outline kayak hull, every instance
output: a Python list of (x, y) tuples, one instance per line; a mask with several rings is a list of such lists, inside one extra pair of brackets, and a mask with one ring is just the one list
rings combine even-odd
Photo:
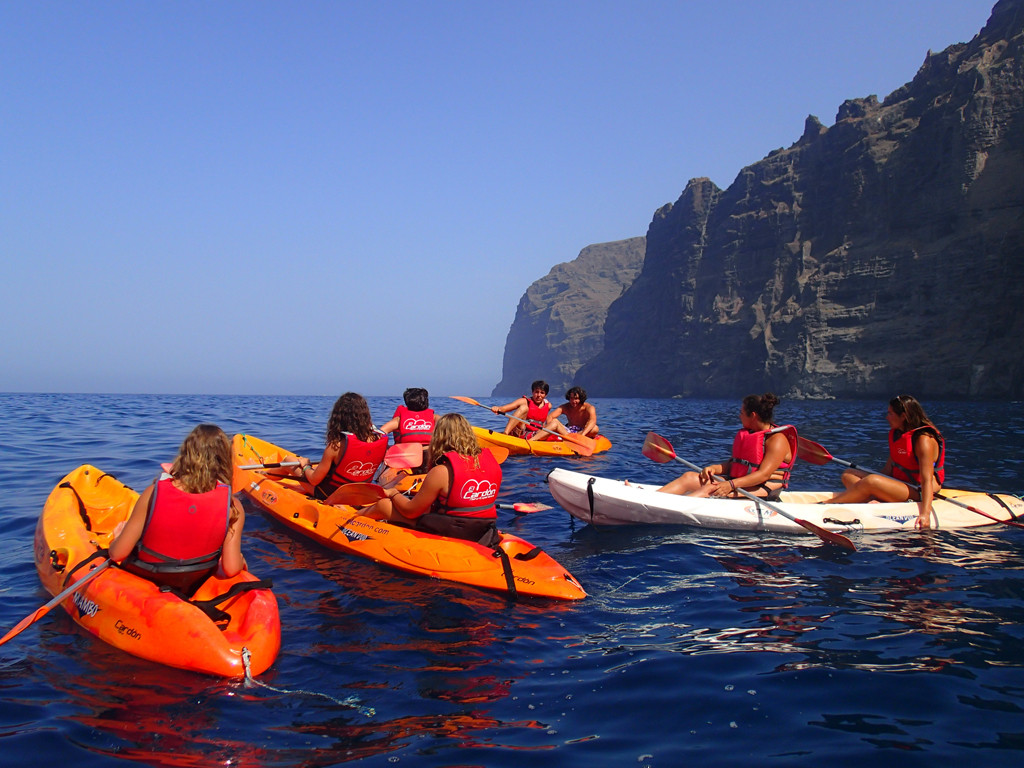
[(324, 547), (371, 560), (402, 571), (510, 594), (510, 580), (515, 594), (566, 600), (581, 600), (587, 595), (576, 579), (550, 556), (519, 537), (503, 532), (499, 546), (507, 557), (497, 556), (495, 550), (472, 542), (435, 535), (361, 515), (358, 509), (346, 505), (330, 506), (307, 497), (294, 480), (272, 476), (258, 470), (242, 470), (241, 465), (279, 462), (288, 452), (279, 447), (248, 435), (236, 435), (233, 440), (234, 486), (276, 520)]
[[(245, 677), (247, 666), (242, 653), (248, 652), (249, 673), (257, 676), (274, 662), (280, 647), (280, 622), (276, 598), (268, 588), (245, 591), (219, 606), (231, 618), (222, 630), (199, 608), (165, 591), (152, 582), (112, 565), (61, 602), (62, 607), (81, 628), (110, 645), (138, 657), (177, 668), (224, 677)], [(84, 465), (66, 475), (47, 498), (35, 532), (34, 553), (37, 571), (45, 590), (55, 596), (105, 561), (104, 551), (112, 539), (114, 526), (128, 518), (139, 494), (92, 465)], [(202, 601), (222, 595), (237, 583), (259, 580), (246, 570), (232, 578), (211, 577), (199, 587), (193, 599)], [(75, 570), (91, 557), (95, 559)]]
[[(765, 531), (813, 535), (808, 530), (765, 506), (748, 499), (713, 499), (689, 497), (657, 492), (658, 486), (630, 483), (557, 468), (548, 473), (547, 481), (553, 498), (575, 518), (597, 525), (672, 524), (724, 530)], [(834, 532), (913, 530), (918, 514), (917, 502), (848, 504), (838, 505), (815, 503), (833, 496), (831, 491), (783, 492), (780, 501), (772, 503), (793, 516)], [(991, 519), (942, 499), (933, 501), (936, 528), (967, 528), (992, 525), (1024, 515), (1024, 500), (1005, 494), (999, 496), (1009, 510), (987, 494), (943, 489), (943, 494), (974, 507), (995, 518)]]
[[(489, 447), (494, 446), (507, 449), (511, 455), (559, 456), (563, 457), (580, 455), (571, 442), (555, 438), (547, 439), (529, 440), (519, 437), (508, 435), (502, 432), (474, 426), (473, 431), (476, 436), (481, 447)], [(612, 444), (608, 438), (599, 434), (595, 439), (594, 454), (610, 450)]]

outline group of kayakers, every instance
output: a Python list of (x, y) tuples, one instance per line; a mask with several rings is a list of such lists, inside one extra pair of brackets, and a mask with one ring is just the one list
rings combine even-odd
[[(771, 501), (779, 498), (780, 492), (789, 486), (790, 474), (798, 455), (798, 437), (796, 428), (791, 424), (779, 425), (774, 424), (774, 410), (780, 400), (772, 393), (744, 397), (739, 414), (741, 425), (734, 438), (730, 458), (722, 462), (705, 466), (698, 472), (687, 472), (658, 489), (663, 492), (708, 497), (739, 497), (742, 491)], [(886, 502), (918, 501), (919, 510), (916, 527), (931, 528), (933, 498), (944, 482), (945, 441), (915, 397), (903, 394), (889, 401), (887, 416), (889, 427), (889, 457), (881, 475), (857, 469), (846, 469), (841, 478), (845, 490), (820, 503), (861, 503), (874, 500)]]
[[(374, 427), (366, 399), (350, 391), (338, 397), (329, 416), (323, 455), (315, 466), (308, 458), (288, 456), (284, 462), (298, 465), (291, 471), (312, 498), (327, 499), (344, 484), (371, 481), (386, 458), (390, 433), (397, 444), (422, 444), (425, 458), (412, 472), (425, 473), (417, 493), (410, 497), (391, 487), (385, 497), (363, 510), (364, 516), (411, 526), (436, 534), (492, 545), (498, 539), (495, 524), (502, 473), (499, 461), (479, 443), (467, 419), (459, 413), (435, 415), (425, 388), (407, 388), (391, 419), (380, 428)], [(240, 545), (245, 509), (231, 494), (232, 457), (229, 439), (219, 427), (202, 423), (186, 437), (170, 469), (144, 490), (109, 547), (110, 558), (133, 572), (188, 595), (218, 568), (229, 578), (246, 568)], [(796, 427), (773, 422), (778, 398), (770, 393), (744, 397), (729, 459), (680, 476), (660, 488), (661, 492), (709, 497), (738, 497), (742, 492), (775, 501), (786, 487), (799, 452)], [(918, 501), (917, 527), (931, 527), (932, 500), (944, 481), (945, 440), (914, 397), (900, 394), (888, 403), (889, 458), (881, 475), (850, 468), (841, 476), (845, 490), (823, 503)], [(597, 435), (596, 411), (581, 386), (568, 389), (566, 403), (552, 410), (546, 381), (535, 381), (530, 395), (490, 409), (498, 414), (513, 414), (506, 431), (534, 439), (543, 428), (563, 434)], [(565, 414), (568, 426), (557, 420)]]

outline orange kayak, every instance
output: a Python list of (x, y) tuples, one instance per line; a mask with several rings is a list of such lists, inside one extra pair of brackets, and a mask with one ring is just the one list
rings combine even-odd
[[(276, 598), (269, 589), (247, 589), (217, 606), (224, 613), (218, 626), (201, 608), (161, 589), (152, 582), (112, 565), (65, 599), (61, 605), (77, 624), (103, 641), (132, 655), (177, 668), (226, 677), (246, 677), (246, 662), (252, 675), (259, 675), (273, 663), (280, 648), (280, 623)], [(34, 555), (40, 579), (50, 595), (56, 595), (106, 562), (105, 549), (112, 539), (115, 526), (128, 517), (139, 494), (107, 474), (88, 464), (69, 473), (53, 490), (46, 501), (35, 532)], [(259, 580), (245, 571), (230, 579), (213, 576), (201, 585), (192, 599), (200, 602), (222, 596), (238, 584)]]
[[(473, 431), (482, 447), (488, 447), (495, 446), (507, 449), (510, 454), (517, 455), (558, 456), (575, 456), (580, 454), (573, 447), (573, 443), (552, 437), (548, 439), (528, 440), (523, 438), (509, 435), (502, 432), (473, 426)], [(599, 453), (610, 449), (613, 445), (608, 438), (599, 434), (594, 440), (595, 444), (593, 453)]]
[(553, 558), (530, 543), (514, 535), (503, 533), (497, 550), (473, 542), (440, 536), (363, 516), (355, 507), (326, 505), (305, 495), (295, 479), (278, 477), (257, 469), (240, 469), (255, 464), (271, 464), (283, 461), (285, 456), (294, 453), (249, 435), (236, 435), (233, 440), (234, 467), (233, 487), (243, 493), (275, 519), (323, 546), (367, 559), (403, 571), (501, 592), (566, 600), (582, 600), (586, 594), (579, 582)]

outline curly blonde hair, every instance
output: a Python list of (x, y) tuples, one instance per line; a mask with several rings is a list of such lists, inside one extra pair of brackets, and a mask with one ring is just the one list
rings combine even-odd
[(183, 442), (173, 463), (170, 473), (186, 493), (203, 493), (213, 490), (219, 483), (230, 484), (232, 473), (231, 444), (221, 427), (211, 424), (200, 424), (193, 429)]
[(429, 449), (430, 461), (430, 467), (437, 465), (446, 452), (453, 451), (463, 456), (476, 457), (481, 453), (481, 447), (469, 423), (463, 415), (455, 413), (449, 413), (437, 418)]

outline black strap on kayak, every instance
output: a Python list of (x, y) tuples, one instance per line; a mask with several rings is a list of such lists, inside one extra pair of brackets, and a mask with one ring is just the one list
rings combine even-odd
[(227, 592), (207, 600), (196, 600), (188, 598), (180, 591), (172, 587), (164, 586), (160, 587), (161, 592), (173, 594), (180, 599), (197, 607), (215, 623), (221, 630), (225, 629), (231, 618), (230, 614), (217, 607), (221, 604), (245, 592), (258, 589), (271, 589), (273, 585), (271, 579), (261, 579), (256, 581), (245, 581), (234, 584)]
[(493, 552), (493, 557), (500, 558), (509, 598), (513, 601), (517, 600), (517, 592), (513, 573), (509, 556), (500, 546), (496, 545)]
[(1011, 520), (1016, 521), (1018, 520), (1018, 517), (1013, 511), (997, 494), (993, 493), (987, 493), (987, 495), (993, 499), (1008, 512)]
[(516, 560), (525, 561), (532, 560), (544, 551), (536, 545), (533, 549), (525, 553), (520, 553), (514, 556)]
[(823, 523), (840, 525), (847, 526), (861, 525), (859, 518), (855, 518), (850, 521), (845, 521), (834, 518), (828, 517), (824, 517), (822, 520)]
[(593, 522), (594, 512), (594, 497), (593, 486), (596, 480), (596, 477), (589, 477), (587, 484), (587, 494), (589, 505), (590, 517), (590, 521)]
[(78, 570), (87, 565), (94, 560), (99, 558), (108, 559), (110, 554), (107, 549), (98, 549), (82, 560), (74, 566), (66, 573), (63, 585), (66, 588), (69, 584), (71, 578)]
[(91, 521), (86, 510), (85, 504), (78, 492), (70, 482), (64, 482), (59, 485), (60, 488), (66, 488), (70, 489), (76, 498), (79, 508), (79, 514), (87, 531), (93, 532), (92, 531)]

